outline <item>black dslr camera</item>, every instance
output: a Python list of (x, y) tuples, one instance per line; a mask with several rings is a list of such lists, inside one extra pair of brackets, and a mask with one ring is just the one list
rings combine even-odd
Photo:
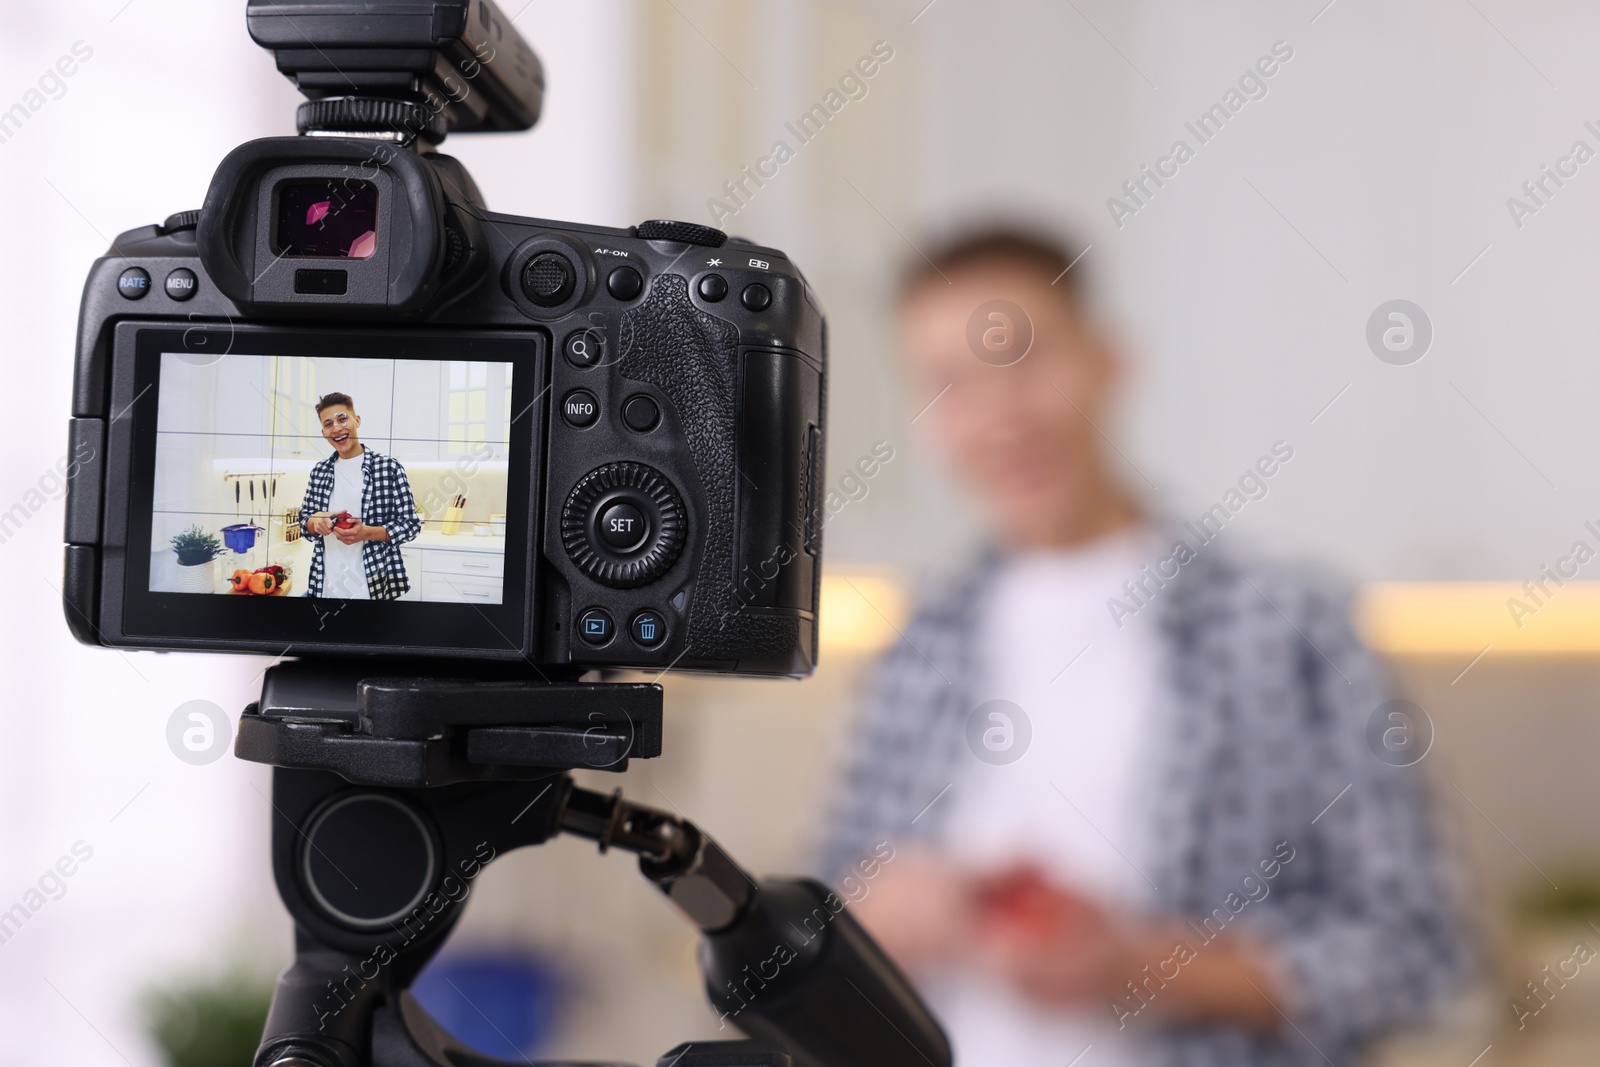
[[(77, 462), (68, 497), (66, 611), (80, 640), (114, 647), (246, 651), (307, 656), (356, 653), (517, 661), (557, 667), (662, 667), (788, 675), (809, 674), (816, 661), (826, 325), (806, 281), (784, 254), (687, 222), (651, 221), (626, 230), (492, 213), (463, 166), (435, 149), (447, 131), (527, 129), (538, 117), (543, 86), (540, 62), (490, 2), (390, 3), (250, 2), (249, 31), (309, 98), (297, 115), (301, 136), (250, 141), (220, 164), (202, 207), (120, 235), (91, 271), (82, 297), (71, 435)], [(327, 398), (359, 443), (329, 436)]]
[(408, 991), (458, 921), (478, 871), (501, 853), (567, 833), (638, 855), (640, 871), (702, 932), (701, 965), (712, 1007), (749, 1039), (690, 1043), (661, 1057), (675, 1067), (948, 1067), (950, 1047), (920, 999), (829, 888), (808, 879), (755, 880), (687, 819), (576, 786), (571, 769), (615, 770), (661, 753), (662, 687), (596, 680), (597, 668), (628, 667), (805, 676), (816, 665), (826, 346), (824, 321), (802, 276), (783, 254), (692, 224), (660, 220), (618, 230), (491, 213), (461, 164), (436, 150), (447, 131), (526, 130), (538, 117), (543, 87), (540, 63), (490, 0), (248, 0), (248, 29), (304, 94), (297, 137), (252, 141), (221, 162), (202, 207), (121, 235), (87, 278), (78, 335), (66, 532), (65, 613), (80, 641), (121, 648), (253, 652), (293, 658), (266, 670), (260, 698), (240, 717), (235, 754), (273, 766), (272, 849), (276, 888), (295, 924), (295, 961), (279, 978), (254, 1067), (505, 1067), (447, 1035)]

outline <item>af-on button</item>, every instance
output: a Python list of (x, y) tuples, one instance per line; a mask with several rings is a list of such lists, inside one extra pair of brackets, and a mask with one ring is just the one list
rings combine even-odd
[(628, 266), (619, 266), (611, 272), (607, 280), (607, 289), (611, 296), (621, 301), (631, 301), (640, 295), (644, 288), (643, 278), (637, 270)]

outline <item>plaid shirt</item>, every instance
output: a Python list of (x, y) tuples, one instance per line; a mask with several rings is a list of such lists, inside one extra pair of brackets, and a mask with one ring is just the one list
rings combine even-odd
[[(362, 542), (362, 563), (372, 600), (397, 599), (410, 589), (399, 545), (415, 538), (423, 529), (404, 468), (398, 461), (364, 446), (361, 520), (365, 525), (384, 526), (389, 540)], [(334, 488), (334, 464), (338, 457), (337, 451), (314, 466), (309, 477), (306, 495), (300, 509), (301, 534), (313, 542), (313, 557), (305, 596), (322, 597), (325, 577), (325, 538), (310, 531), (307, 523), (314, 513), (327, 511)]]
[[(1214, 546), (1203, 546), (1144, 610), (1156, 612), (1163, 669), (1156, 744), (1142, 786), (1148, 805), (1154, 868), (1145, 868), (1163, 912), (1197, 921), (1219, 907), (1278, 842), (1289, 842), (1297, 850), (1264, 899), (1244, 909), (1237, 923), (1270, 941), (1297, 1000), (1279, 1005), (1294, 1022), (1268, 1038), (1225, 1026), (1176, 1027), (1155, 1033), (1158, 1062), (1186, 1067), (1280, 1067), (1354, 1063), (1368, 1039), (1419, 1017), (1463, 978), (1471, 955), (1459, 919), (1459, 873), (1427, 817), (1421, 766), (1395, 767), (1376, 759), (1365, 741), (1369, 716), (1389, 697), (1375, 658), (1354, 638), (1340, 604), (1282, 570), (1244, 567)], [(819, 866), (834, 879), (878, 841), (915, 841), (958, 852), (943, 828), (941, 793), (961, 779), (967, 714), (983, 700), (976, 630), (998, 558), (992, 555), (924, 603), (876, 673), (854, 734)]]

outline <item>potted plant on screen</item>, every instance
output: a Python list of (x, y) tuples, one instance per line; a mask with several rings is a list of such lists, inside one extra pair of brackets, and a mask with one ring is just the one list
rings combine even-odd
[(192, 526), (171, 538), (170, 543), (177, 557), (178, 566), (177, 591), (209, 594), (215, 592), (215, 573), (213, 562), (224, 550), (217, 538), (197, 525)]

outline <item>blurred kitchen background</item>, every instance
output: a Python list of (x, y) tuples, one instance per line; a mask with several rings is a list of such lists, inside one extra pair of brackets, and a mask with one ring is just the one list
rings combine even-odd
[[(1600, 1037), (1600, 978), (1587, 969), (1520, 1032), (1509, 1001), (1580, 941), (1599, 946), (1600, 596), (1587, 569), (1518, 626), (1505, 604), (1600, 521), (1597, 435), (1600, 177), (1580, 168), (1519, 213), (1507, 204), (1600, 122), (1600, 8), (1574, 0), (1180, 2), (1176, 0), (768, 0), (507, 0), (547, 69), (546, 117), (531, 135), (451, 139), (497, 210), (623, 226), (653, 216), (712, 222), (791, 252), (831, 318), (830, 483), (849, 501), (828, 518), (823, 668), (806, 684), (669, 678), (666, 756), (602, 783), (686, 813), (755, 870), (803, 869), (841, 726), (862, 670), (898, 625), (918, 576), (947, 564), (975, 531), (909, 423), (933, 397), (907, 395), (894, 368), (889, 302), (898, 268), (929, 238), (977, 218), (1024, 216), (1073, 233), (1132, 365), (1120, 424), (1104, 428), (1127, 459), (1129, 481), (1180, 516), (1199, 515), (1275, 440), (1292, 444), (1295, 459), (1223, 534), (1233, 545), (1312, 562), (1350, 587), (1361, 625), (1435, 729), (1423, 772), (1464, 852), (1491, 965), (1482, 982), (1427, 1030), (1389, 1043), (1382, 1064), (1587, 1064)], [(8, 424), (0, 475), (0, 584), (11, 598), (0, 651), (8, 687), (0, 717), (0, 909), (24, 899), (61, 856), (93, 850), (0, 945), (0, 1064), (162, 1064), (166, 1044), (209, 1040), (195, 1020), (249, 1020), (260, 984), (288, 959), (290, 938), (267, 864), (268, 770), (225, 757), (194, 766), (168, 748), (168, 721), (180, 704), (204, 699), (234, 717), (253, 698), (266, 660), (97, 652), (73, 645), (59, 616), (60, 483), (80, 279), (116, 233), (199, 204), (217, 160), (243, 139), (292, 132), (297, 95), (244, 33), (242, 3), (159, 0), (3, 1), (1, 111), (22, 100), (62, 55), (93, 51), (0, 140)], [(475, 886), (473, 906), (423, 992), (439, 1016), (490, 1052), (650, 1061), (679, 1040), (718, 1033), (696, 985), (692, 938), (627, 860), (568, 840), (500, 859)], [(1293, 55), (1181, 172), (1128, 213), (1109, 205), (1278, 41)], [(1414, 301), (1432, 322), (1431, 350), (1408, 367), (1379, 361), (1365, 338), (1369, 316), (1391, 299)], [(893, 55), (803, 144), (788, 129), (882, 41)], [(727, 190), (783, 140), (794, 157), (736, 199)], [(895, 454), (870, 481), (843, 479), (882, 440)]]
[[(503, 563), (512, 375), (508, 364), (477, 361), (400, 360), (234, 355), (215, 362), (176, 352), (162, 355), (150, 569), (151, 590), (229, 593), (228, 578), (237, 570), (281, 566), (289, 577), (281, 595), (305, 595), (313, 543), (300, 535), (300, 513), (312, 467), (334, 452), (321, 433), (316, 404), (323, 395), (341, 391), (355, 402), (361, 442), (403, 464), (424, 529), (401, 549), (411, 588), (401, 599), (499, 604)], [(222, 542), (223, 555), (208, 563), (182, 564), (170, 541), (191, 529)]]

